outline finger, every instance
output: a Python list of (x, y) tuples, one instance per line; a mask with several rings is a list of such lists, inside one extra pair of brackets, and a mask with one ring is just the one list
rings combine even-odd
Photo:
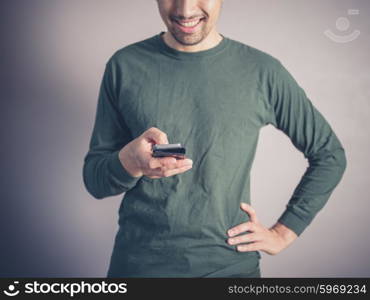
[(177, 164), (177, 162), (176, 158), (172, 157), (160, 157), (155, 159), (159, 161), (159, 162), (163, 168), (168, 169), (176, 168)]
[(164, 177), (162, 175), (162, 173), (163, 171), (161, 167), (157, 167), (159, 168), (156, 168), (152, 170), (151, 170), (145, 174), (145, 176), (153, 179), (158, 178)]
[(150, 169), (160, 168), (164, 167), (165, 168), (170, 168), (171, 166), (176, 167), (176, 165), (177, 163), (175, 158), (173, 157), (165, 157), (157, 158), (154, 157), (150, 158), (148, 163)]
[(153, 142), (156, 144), (169, 144), (168, 138), (166, 133), (155, 127), (152, 127), (143, 133), (143, 137), (149, 141)]
[(239, 234), (243, 232), (250, 231), (254, 231), (255, 229), (255, 224), (254, 224), (251, 222), (244, 222), (246, 223), (242, 223), (228, 230), (228, 235), (231, 237)]
[(192, 166), (193, 162), (190, 158), (186, 158), (182, 159), (177, 159), (176, 162), (176, 166), (177, 168), (181, 168), (187, 166)]
[(176, 158), (172, 157), (164, 157), (160, 158), (150, 158), (149, 161), (149, 167), (150, 169), (154, 169), (159, 167), (165, 169), (163, 170), (171, 169), (175, 169), (187, 166), (191, 166), (193, 162), (192, 161), (191, 159), (185, 159), (177, 160)]
[(254, 233), (248, 233), (250, 234), (246, 234), (231, 238), (228, 239), (228, 244), (231, 245), (235, 245), (243, 243), (254, 242), (259, 240), (259, 238), (258, 234)]
[(152, 179), (156, 179), (161, 178), (160, 176), (156, 176), (150, 175), (149, 176), (147, 175), (145, 176)]
[(239, 245), (236, 247), (237, 251), (242, 252), (254, 251), (258, 251), (261, 250), (262, 246), (262, 243), (260, 242), (255, 242), (245, 245)]
[(148, 165), (149, 169), (153, 170), (157, 168), (159, 168), (159, 170), (162, 166), (161, 160), (160, 160), (156, 158), (150, 158), (148, 162)]
[(178, 168), (166, 170), (163, 173), (163, 177), (167, 177), (182, 173), (186, 171), (191, 169), (193, 167), (190, 165), (186, 165), (188, 166), (184, 166), (180, 168)]
[(159, 158), (161, 162), (163, 167), (167, 169), (172, 169), (179, 168), (187, 166), (192, 165), (193, 161), (192, 160), (188, 158), (184, 159), (177, 159), (173, 157), (165, 157), (163, 158)]
[(192, 168), (192, 166), (184, 166), (184, 167), (168, 170), (163, 171), (163, 168), (158, 168), (146, 175), (148, 177), (153, 179), (167, 177), (182, 173)]
[(258, 219), (255, 211), (253, 207), (250, 205), (244, 202), (241, 202), (240, 206), (242, 210), (246, 212), (249, 216), (252, 223), (253, 222), (257, 223), (258, 221)]

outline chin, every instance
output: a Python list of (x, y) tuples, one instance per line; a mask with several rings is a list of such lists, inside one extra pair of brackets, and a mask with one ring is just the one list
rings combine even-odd
[(197, 35), (199, 36), (191, 37), (184, 37), (174, 36), (177, 42), (178, 42), (184, 45), (188, 45), (189, 46), (198, 44), (203, 41), (204, 38), (205, 37)]
[(200, 31), (199, 33), (191, 34), (187, 34), (181, 33), (174, 31), (170, 31), (175, 40), (179, 43), (186, 46), (196, 45), (203, 41), (207, 36), (208, 34), (204, 33), (206, 32)]

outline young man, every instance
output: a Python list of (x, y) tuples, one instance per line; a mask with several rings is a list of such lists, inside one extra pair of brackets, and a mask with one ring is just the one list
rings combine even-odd
[[(83, 174), (86, 188), (97, 199), (126, 192), (119, 210), (119, 227), (107, 277), (260, 277), (260, 251), (276, 255), (294, 241), (311, 222), (319, 210), (323, 207), (342, 176), (346, 166), (346, 159), (343, 147), (328, 123), (307, 97), (305, 93), (278, 60), (259, 50), (226, 37), (217, 31), (216, 24), (223, 0), (158, 0), (159, 12), (168, 30), (118, 50), (107, 62), (100, 90), (95, 124), (88, 153), (85, 158)], [(250, 205), (250, 171), (255, 152), (260, 128), (269, 124), (284, 132), (308, 160), (309, 165), (282, 214), (273, 227), (267, 228), (259, 222), (255, 212)], [(151, 145), (181, 142), (186, 148), (186, 155), (192, 159), (152, 158)]]

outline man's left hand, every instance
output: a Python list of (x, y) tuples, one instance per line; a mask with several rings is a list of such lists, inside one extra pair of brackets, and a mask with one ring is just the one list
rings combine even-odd
[[(270, 255), (274, 255), (280, 252), (293, 242), (297, 237), (296, 233), (281, 223), (277, 223), (269, 229), (262, 225), (258, 220), (255, 210), (248, 204), (242, 202), (240, 208), (249, 215), (250, 221), (238, 225), (228, 230), (228, 235), (229, 237), (227, 241), (230, 245), (237, 245), (237, 250), (241, 252), (252, 251), (263, 251)], [(240, 235), (238, 234), (245, 232), (248, 231), (251, 233)]]

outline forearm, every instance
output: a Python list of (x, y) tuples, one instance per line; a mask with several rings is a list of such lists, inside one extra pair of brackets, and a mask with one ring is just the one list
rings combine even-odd
[(119, 152), (115, 150), (115, 152), (98, 155), (87, 155), (85, 161), (83, 169), (83, 177), (86, 188), (93, 197), (99, 199), (120, 194), (126, 192), (130, 189), (135, 186), (139, 178), (131, 175), (123, 166), (119, 158)]
[[(292, 230), (299, 236), (311, 222), (316, 215), (325, 205), (334, 189), (340, 181), (346, 168), (346, 158), (343, 148), (339, 147), (332, 150), (327, 150), (319, 152), (309, 158), (309, 166), (300, 181), (287, 205), (286, 209), (277, 221)], [(335, 142), (339, 144), (338, 140), (334, 139)]]

